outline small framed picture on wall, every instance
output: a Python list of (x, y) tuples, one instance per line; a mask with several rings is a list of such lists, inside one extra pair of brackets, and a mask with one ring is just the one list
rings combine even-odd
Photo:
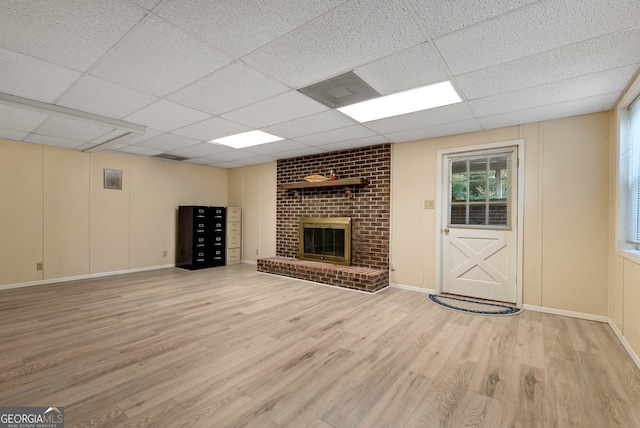
[(111, 189), (122, 190), (122, 170), (108, 169), (104, 169), (104, 189)]

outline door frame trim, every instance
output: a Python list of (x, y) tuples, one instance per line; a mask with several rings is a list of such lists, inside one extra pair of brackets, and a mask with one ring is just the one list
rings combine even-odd
[(443, 217), (446, 213), (446, 202), (443, 190), (443, 179), (444, 157), (454, 154), (461, 154), (471, 152), (512, 147), (516, 147), (518, 184), (516, 237), (517, 241), (516, 250), (516, 306), (521, 308), (523, 303), (522, 277), (523, 273), (523, 229), (525, 177), (524, 171), (525, 139), (511, 140), (484, 144), (443, 149), (437, 150), (436, 208), (435, 216), (436, 248), (435, 278), (436, 294), (442, 294), (443, 269), (442, 264), (443, 239), (442, 235), (443, 225), (445, 221)]

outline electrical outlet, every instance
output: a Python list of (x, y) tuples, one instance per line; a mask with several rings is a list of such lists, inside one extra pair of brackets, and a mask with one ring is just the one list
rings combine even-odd
[(434, 200), (424, 200), (424, 209), (434, 209)]
[(390, 265), (390, 269), (391, 271), (395, 271), (396, 267), (396, 266), (395, 262), (391, 262)]
[(163, 257), (167, 257), (167, 251), (165, 251), (167, 250), (163, 251)]
[(42, 271), (43, 269), (43, 263), (41, 262), (36, 264), (36, 270), (38, 271)]
[(255, 254), (258, 255), (259, 255), (259, 251), (257, 248)]

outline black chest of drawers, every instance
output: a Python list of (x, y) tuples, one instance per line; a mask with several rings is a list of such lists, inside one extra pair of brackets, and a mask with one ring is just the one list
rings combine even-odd
[(178, 246), (176, 266), (181, 268), (192, 269), (198, 269), (225, 265), (226, 207), (190, 206), (180, 206), (178, 213)]

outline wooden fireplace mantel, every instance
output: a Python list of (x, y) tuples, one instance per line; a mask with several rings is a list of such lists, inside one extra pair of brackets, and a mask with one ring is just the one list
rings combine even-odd
[(344, 188), (348, 196), (352, 198), (351, 187), (362, 187), (369, 184), (368, 180), (363, 178), (347, 178), (345, 179), (341, 179), (318, 182), (308, 182), (304, 181), (300, 182), (288, 183), (279, 185), (279, 188), (283, 190), (292, 190), (297, 197), (300, 197), (299, 191), (305, 189), (330, 188), (340, 187)]

